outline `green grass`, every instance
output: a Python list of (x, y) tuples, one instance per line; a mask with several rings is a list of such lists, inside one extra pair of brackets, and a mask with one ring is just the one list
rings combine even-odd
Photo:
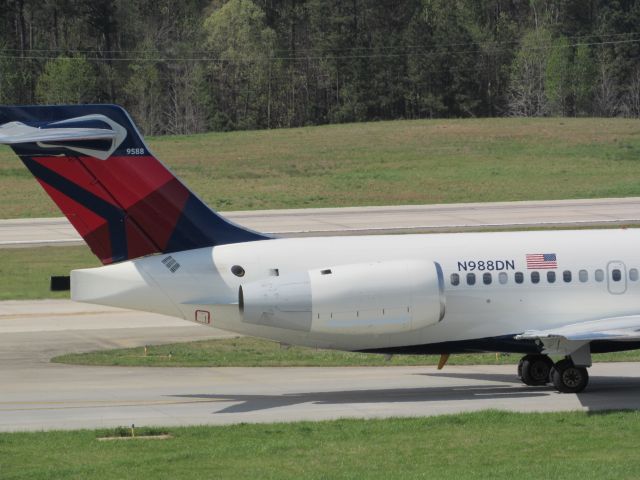
[(55, 275), (69, 275), (70, 269), (100, 266), (99, 262), (86, 245), (76, 247), (53, 247), (0, 249), (0, 300), (19, 299), (62, 298), (69, 298), (69, 292), (53, 292), (49, 291), (50, 276)]
[[(149, 143), (154, 152), (211, 206), (224, 210), (439, 203), (611, 197), (640, 195), (640, 121), (624, 119), (503, 119), (490, 119), (397, 121), (339, 125), (278, 130), (204, 134), (200, 135), (150, 138)], [(56, 216), (60, 213), (13, 153), (6, 147), (0, 149), (0, 218)]]
[[(215, 367), (320, 366), (324, 367), (341, 366), (390, 366), (413, 365), (438, 365), (439, 355), (397, 355), (388, 360), (384, 355), (346, 352), (291, 346), (283, 349), (276, 342), (248, 337), (228, 339), (217, 339), (184, 343), (153, 346), (149, 346), (145, 357), (144, 347), (123, 349), (107, 350), (78, 354), (68, 354), (52, 358), (53, 362), (70, 364), (116, 366), (195, 367)], [(483, 354), (457, 354), (450, 357), (448, 365), (516, 364), (522, 356), (518, 354), (497, 356), (491, 352)], [(617, 361), (640, 361), (640, 351), (602, 354), (593, 355), (594, 362)]]
[(490, 411), (484, 412), (424, 418), (376, 420), (342, 420), (328, 422), (176, 428), (165, 429), (174, 437), (167, 440), (98, 441), (97, 437), (110, 433), (102, 431), (18, 433), (0, 434), (0, 477), (4, 480), (75, 479), (98, 478), (106, 480), (136, 478), (171, 479), (247, 478), (274, 479), (423, 479), (427, 478), (504, 479), (576, 478), (585, 479), (637, 479), (640, 466), (638, 443), (640, 436), (640, 412), (522, 414)]

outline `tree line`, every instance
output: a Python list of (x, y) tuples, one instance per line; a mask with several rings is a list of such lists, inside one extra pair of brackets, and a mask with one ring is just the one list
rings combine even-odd
[(640, 116), (640, 1), (625, 0), (183, 0), (0, 0), (0, 104), (113, 102), (126, 106), (146, 134), (182, 134), (206, 131), (288, 127), (332, 123), (407, 118), (518, 116)]

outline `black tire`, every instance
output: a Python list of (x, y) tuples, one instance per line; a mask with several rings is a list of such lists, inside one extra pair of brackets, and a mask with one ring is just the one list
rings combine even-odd
[(519, 376), (523, 383), (530, 386), (536, 386), (545, 385), (549, 382), (551, 369), (554, 366), (552, 360), (546, 355), (539, 355), (527, 355), (523, 357), (518, 367)]
[(588, 385), (589, 379), (587, 368), (575, 366), (570, 359), (563, 359), (555, 364), (551, 371), (551, 379), (556, 389), (563, 393), (578, 393), (583, 391), (586, 387)]
[(523, 362), (525, 357), (522, 357), (519, 361), (517, 368), (517, 374), (518, 378), (522, 381), (522, 368)]

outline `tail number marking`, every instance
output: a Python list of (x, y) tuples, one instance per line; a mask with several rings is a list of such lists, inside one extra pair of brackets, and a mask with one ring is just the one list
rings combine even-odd
[(141, 156), (146, 154), (145, 149), (143, 148), (127, 148), (126, 150), (126, 154), (129, 155), (139, 155)]
[(471, 260), (469, 261), (458, 261), (457, 265), (459, 272), (464, 271), (464, 272), (477, 270), (480, 271), (492, 271), (515, 270), (515, 260)]

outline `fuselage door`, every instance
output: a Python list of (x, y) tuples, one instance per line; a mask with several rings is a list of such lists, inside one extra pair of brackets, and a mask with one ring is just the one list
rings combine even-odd
[(622, 294), (627, 290), (626, 268), (623, 262), (617, 261), (610, 261), (607, 266), (607, 283), (610, 294)]

